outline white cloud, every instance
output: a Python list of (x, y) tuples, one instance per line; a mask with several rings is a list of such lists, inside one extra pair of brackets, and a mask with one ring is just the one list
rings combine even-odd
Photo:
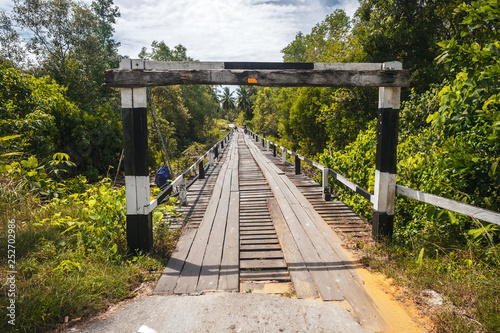
[[(299, 30), (309, 34), (312, 27), (323, 19), (336, 8), (343, 8), (348, 15), (352, 15), (359, 4), (356, 0), (168, 0), (164, 1), (152, 0), (115, 0), (115, 5), (120, 8), (121, 15), (115, 26), (115, 39), (121, 43), (120, 53), (135, 58), (143, 46), (149, 47), (153, 40), (162, 41), (172, 47), (178, 44), (185, 45), (190, 57), (204, 61), (282, 61), (281, 50), (292, 41)], [(0, 0), (0, 9), (10, 10), (12, 2), (7, 0)], [(93, 0), (83, 0), (90, 5)]]
[(141, 1), (115, 0), (115, 4), (119, 6), (122, 16), (117, 22), (115, 38), (122, 42), (121, 53), (136, 57), (142, 46), (150, 46), (153, 40), (163, 41), (171, 47), (181, 43), (187, 48), (189, 56), (204, 61), (226, 60), (231, 61), (282, 61), (281, 49), (293, 40), (297, 31), (309, 32), (311, 28), (335, 8), (330, 6), (339, 2), (338, 8), (346, 7), (351, 11), (357, 7), (357, 0), (328, 1), (322, 0), (305, 1), (297, 0), (186, 0), (158, 2), (145, 0)]

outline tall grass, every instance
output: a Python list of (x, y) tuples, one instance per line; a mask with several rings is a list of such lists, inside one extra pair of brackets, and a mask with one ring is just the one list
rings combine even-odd
[(12, 270), (7, 259), (8, 233), (8, 221), (15, 221), (15, 237), (16, 318), (14, 326), (7, 322), (7, 306), (10, 301), (7, 292), (8, 285), (3, 282), (0, 313), (0, 331), (42, 332), (56, 327), (64, 322), (94, 314), (105, 309), (109, 304), (133, 295), (133, 290), (145, 280), (151, 279), (150, 271), (158, 271), (164, 264), (173, 247), (176, 235), (170, 231), (157, 213), (155, 220), (156, 235), (154, 254), (135, 256), (129, 255), (126, 248), (124, 196), (124, 189), (113, 188), (107, 179), (90, 186), (83, 177), (63, 182), (56, 182), (47, 176), (48, 170), (32, 160), (32, 163), (14, 163), (0, 166), (0, 254), (0, 278), (6, 282), (6, 273)]

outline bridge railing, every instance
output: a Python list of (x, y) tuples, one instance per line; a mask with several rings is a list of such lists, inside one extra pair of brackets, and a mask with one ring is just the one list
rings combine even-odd
[[(198, 179), (205, 179), (205, 174), (209, 168), (214, 166), (215, 160), (217, 158), (222, 154), (222, 150), (229, 141), (235, 129), (231, 129), (227, 135), (211, 147), (206, 153), (201, 156), (187, 169), (163, 189), (161, 193), (156, 196), (156, 198), (151, 201), (148, 207), (150, 213), (169, 196), (170, 196), (175, 188), (178, 192), (171, 196), (179, 195), (182, 206), (186, 204), (185, 197), (187, 189)], [(186, 178), (196, 170), (198, 171), (197, 175), (186, 185)], [(208, 162), (204, 167), (204, 161), (208, 156)]]
[[(322, 172), (322, 186), (325, 200), (330, 200), (330, 189), (328, 179), (328, 175), (332, 176), (338, 181), (346, 186), (351, 190), (359, 194), (373, 204), (374, 195), (340, 174), (329, 168), (315, 161), (309, 159), (274, 142), (247, 129), (247, 132), (258, 142), (262, 142), (262, 146), (267, 148), (268, 152), (272, 148), (274, 157), (278, 156), (276, 150), (279, 147), (282, 151), (282, 161), (286, 163), (287, 153), (295, 157), (295, 173), (300, 175), (301, 171), (300, 161), (304, 161), (317, 168)], [(471, 205), (413, 189), (403, 186), (395, 184), (395, 192), (400, 195), (428, 204), (458, 213), (487, 222), (500, 225), (500, 213)]]

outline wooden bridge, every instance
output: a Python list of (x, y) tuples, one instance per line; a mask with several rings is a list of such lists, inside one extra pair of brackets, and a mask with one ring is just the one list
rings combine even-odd
[[(122, 59), (120, 69), (108, 70), (105, 74), (106, 86), (121, 88), (127, 212), (127, 242), (131, 250), (150, 251), (153, 242), (152, 212), (176, 185), (183, 200), (186, 194), (186, 175), (199, 167), (199, 179), (190, 191), (185, 212), (191, 218), (183, 230), (177, 246), (155, 290), (156, 294), (190, 294), (211, 291), (241, 291), (242, 281), (291, 281), (296, 297), (346, 302), (365, 327), (378, 331), (383, 330), (385, 323), (354, 270), (356, 264), (342, 248), (340, 239), (333, 229), (344, 232), (365, 232), (370, 228), (342, 202), (322, 200), (323, 192), (329, 189), (329, 176), (362, 196), (373, 205), (372, 234), (375, 238), (392, 236), (396, 194), (500, 225), (500, 213), (490, 211), (402, 186), (396, 184), (398, 129), (401, 87), (409, 87), (409, 74), (399, 62), (363, 64), (333, 63), (245, 63), (223, 62), (162, 62)], [(284, 157), (289, 153), (295, 154), (295, 172), (285, 159), (275, 158), (276, 144), (272, 142), (274, 154), (269, 153), (270, 141), (262, 137), (262, 147), (257, 143), (259, 136), (235, 132), (230, 141), (223, 139), (154, 199), (150, 200), (147, 127), (147, 87), (178, 84), (243, 85), (294, 87), (379, 87), (374, 194), (370, 193), (331, 169), (308, 160), (322, 171), (322, 188), (300, 174), (300, 161), (308, 159), (282, 147)], [(208, 155), (210, 168), (205, 176), (204, 161)], [(224, 154), (218, 155), (218, 148), (224, 149)], [(262, 148), (267, 141), (267, 149)]]
[(324, 201), (322, 197), (322, 187), (303, 175), (295, 175), (293, 164), (285, 163), (240, 130), (233, 134), (216, 167), (202, 180), (198, 180), (188, 193), (188, 204), (182, 209), (188, 222), (182, 232), (177, 245), (155, 289), (154, 294), (193, 294), (218, 291), (233, 292), (245, 291), (241, 286), (249, 282), (291, 282), (296, 298), (311, 298), (328, 301), (346, 301), (364, 326), (381, 331), (385, 324), (376, 306), (364, 290), (362, 282), (354, 270), (357, 263), (353, 261), (341, 246), (341, 241), (334, 228), (344, 232), (367, 233), (371, 230), (366, 223), (340, 201)]

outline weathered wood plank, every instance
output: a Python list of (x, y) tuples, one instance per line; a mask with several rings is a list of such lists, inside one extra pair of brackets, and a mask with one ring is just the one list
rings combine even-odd
[(341, 70), (378, 70), (383, 68), (384, 63), (349, 63), (327, 62), (305, 63), (262, 62), (221, 62), (223, 61), (213, 62), (183, 61), (144, 61), (141, 59), (124, 59), (127, 61), (131, 62), (131, 67), (129, 64), (128, 68), (136, 68), (139, 64), (146, 69), (264, 69), (315, 69), (320, 70), (324, 69)]
[(274, 235), (276, 234), (274, 228), (270, 227), (272, 228), (267, 229), (263, 229), (259, 228), (260, 229), (244, 230), (240, 230), (240, 235), (250, 236), (251, 235), (266, 235), (266, 238), (268, 238), (267, 234), (268, 235)]
[(202, 267), (196, 289), (197, 291), (216, 290), (218, 285), (219, 276), (223, 251), (226, 226), (227, 222), (230, 199), (231, 181), (233, 170), (230, 165), (230, 161), (227, 161), (228, 167), (225, 173), (218, 176), (224, 178), (223, 186), (212, 228), (210, 231), (210, 236), (204, 255)]
[(210, 233), (216, 213), (223, 186), (224, 178), (227, 168), (226, 162), (222, 167), (213, 192), (212, 197), (207, 208), (205, 215), (201, 223), (196, 236), (191, 247), (189, 254), (174, 291), (177, 294), (191, 293), (195, 291), (205, 252), (205, 249), (208, 243)]
[(245, 234), (241, 233), (240, 235), (240, 239), (241, 241), (252, 240), (272, 240), (277, 239), (277, 236), (274, 234), (254, 234), (256, 233), (250, 234)]
[(183, 84), (230, 85), (245, 85), (295, 87), (305, 86), (316, 87), (409, 87), (409, 72), (405, 70), (333, 70), (329, 69), (321, 70), (293, 70), (289, 69), (279, 70), (263, 70), (197, 69), (190, 70), (174, 69), (149, 70), (139, 69), (114, 69), (105, 71), (105, 81), (104, 86), (126, 88)]
[(335, 282), (333, 280), (310, 239), (306, 235), (305, 231), (297, 216), (293, 212), (291, 205), (288, 203), (286, 194), (282, 192), (286, 186), (280, 184), (282, 176), (279, 176), (272, 172), (275, 169), (270, 168), (268, 164), (272, 163), (265, 159), (256, 149), (254, 145), (246, 141), (254, 158), (261, 168), (272, 190), (281, 210), (285, 215), (285, 219), (296, 243), (306, 263), (306, 265), (312, 276), (318, 290), (321, 296), (324, 300), (343, 300), (344, 298)]
[[(289, 191), (289, 196), (287, 197), (294, 212), (299, 216), (303, 226), (310, 239), (314, 241), (314, 245), (330, 272), (337, 282), (342, 292), (360, 320), (365, 326), (378, 331), (384, 330), (386, 326), (385, 322), (374, 305), (371, 299), (365, 292), (362, 286), (362, 281), (352, 268), (355, 265), (340, 246), (340, 240), (337, 234), (324, 222), (319, 214), (300, 191), (287, 176), (282, 176), (278, 178), (286, 185), (285, 191)], [(311, 225), (303, 221), (312, 221)]]
[(277, 238), (268, 239), (264, 239), (260, 238), (261, 239), (241, 239), (240, 242), (240, 248), (243, 248), (243, 245), (248, 245), (267, 244), (279, 244), (279, 242)]
[(241, 225), (240, 228), (241, 231), (245, 231), (249, 232), (254, 231), (274, 231), (274, 228), (272, 224), (270, 223), (266, 225), (258, 224), (260, 225), (249, 226)]
[[(196, 219), (192, 218), (182, 232), (173, 253), (166, 266), (154, 290), (154, 294), (173, 294), (179, 277), (184, 265), (193, 241), (198, 229), (195, 224)], [(186, 220), (188, 216), (201, 215), (202, 218), (204, 214), (207, 206), (199, 203), (204, 200), (200, 195), (205, 195), (209, 196), (212, 192), (221, 167), (208, 169), (205, 180), (196, 182), (190, 189), (190, 197), (193, 197), (188, 206), (182, 207), (179, 211)]]
[(240, 260), (240, 268), (243, 269), (252, 269), (279, 268), (285, 268), (287, 267), (285, 263), (282, 259), (255, 259), (251, 260)]
[(484, 209), (460, 202), (454, 200), (448, 199), (431, 194), (415, 190), (404, 186), (396, 185), (396, 193), (429, 204), (478, 219), (495, 224), (500, 225), (500, 213)]
[(283, 258), (283, 256), (282, 252), (278, 250), (279, 251), (273, 250), (275, 251), (245, 251), (240, 253), (240, 259), (261, 259), (259, 258), (266, 259), (276, 259)]
[(268, 204), (269, 210), (273, 218), (276, 230), (280, 240), (284, 257), (288, 267), (292, 283), (296, 292), (297, 298), (316, 298), (319, 296), (315, 286), (311, 275), (308, 271), (303, 258), (284, 219), (275, 199), (269, 199)]
[(184, 229), (170, 258), (154, 290), (153, 294), (173, 294), (175, 288), (182, 269), (197, 231), (196, 229)]
[(272, 280), (289, 281), (290, 279), (289, 275), (287, 271), (283, 269), (279, 270), (264, 270), (256, 271), (248, 270), (244, 270), (240, 272), (240, 279), (250, 281), (263, 280)]
[[(221, 270), (219, 280), (218, 290), (229, 291), (239, 291), (239, 228), (238, 224), (239, 208), (239, 192), (231, 192), (226, 233), (225, 238), (224, 248), (221, 266)], [(232, 173), (237, 172), (234, 169)]]

